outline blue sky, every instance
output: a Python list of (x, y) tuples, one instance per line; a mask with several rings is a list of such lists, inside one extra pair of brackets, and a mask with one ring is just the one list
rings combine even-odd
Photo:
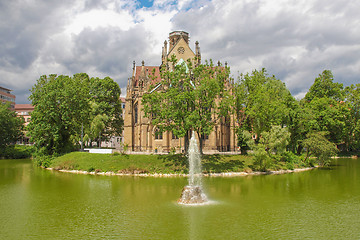
[(139, 8), (145, 7), (148, 8), (153, 6), (153, 2), (155, 1), (148, 0), (150, 1), (144, 0), (141, 0), (137, 1), (141, 4), (139, 4)]
[(28, 103), (29, 90), (41, 75), (54, 73), (68, 75), (83, 72), (95, 77), (110, 76), (120, 85), (124, 96), (127, 80), (130, 75), (133, 61), (140, 65), (143, 59), (147, 65), (159, 65), (161, 60), (161, 48), (169, 33), (175, 30), (184, 30), (190, 33), (190, 47), (194, 49), (195, 41), (199, 41), (203, 60), (208, 59), (227, 61), (231, 69), (232, 75), (236, 80), (239, 73), (246, 73), (256, 69), (265, 68), (285, 83), (295, 97), (302, 98), (308, 90), (316, 77), (326, 68), (332, 71), (336, 81), (348, 85), (360, 82), (360, 18), (358, 12), (360, 8), (360, 0), (343, 0), (208, 0), (159, 0), (149, 1), (127, 0), (67, 0), (59, 1), (37, 0), (15, 1), (0, 1), (0, 85), (14, 90), (17, 97), (16, 103)]

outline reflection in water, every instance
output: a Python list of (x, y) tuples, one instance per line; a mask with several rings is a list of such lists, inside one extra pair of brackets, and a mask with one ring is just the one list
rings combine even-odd
[(258, 238), (287, 239), (302, 238), (321, 239), (359, 239), (360, 216), (360, 191), (359, 184), (360, 161), (355, 159), (336, 159), (336, 166), (330, 170), (319, 169), (307, 172), (279, 175), (224, 178), (203, 178), (203, 184), (209, 198), (216, 200), (215, 204), (211, 204), (199, 207), (179, 205), (175, 203), (183, 186), (187, 184), (187, 178), (139, 178), (132, 177), (79, 175), (67, 173), (53, 172), (33, 167), (30, 161), (0, 160), (0, 239), (155, 239), (251, 239)]

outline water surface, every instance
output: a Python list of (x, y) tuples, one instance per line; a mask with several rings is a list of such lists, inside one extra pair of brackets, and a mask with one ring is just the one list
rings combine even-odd
[(153, 178), (81, 175), (48, 171), (33, 166), (30, 160), (0, 160), (0, 239), (360, 239), (360, 160), (352, 159), (337, 159), (331, 169), (318, 169), (306, 172), (281, 175), (254, 176), (227, 178), (203, 178), (204, 190), (213, 203), (205, 206), (184, 206), (176, 203), (182, 189), (187, 183), (187, 178)]

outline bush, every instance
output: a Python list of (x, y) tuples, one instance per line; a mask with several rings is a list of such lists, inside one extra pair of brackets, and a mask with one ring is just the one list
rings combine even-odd
[(12, 146), (8, 146), (4, 149), (0, 151), (0, 158), (11, 159), (18, 159), (31, 158), (33, 153), (34, 153), (34, 148), (33, 146), (17, 145), (10, 145)]
[(35, 164), (38, 166), (46, 168), (49, 167), (53, 159), (53, 157), (44, 155), (37, 155), (34, 159)]

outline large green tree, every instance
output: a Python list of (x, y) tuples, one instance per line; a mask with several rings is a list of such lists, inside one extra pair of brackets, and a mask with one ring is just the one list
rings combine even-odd
[(71, 151), (74, 145), (72, 141), (72, 136), (78, 136), (81, 131), (81, 125), (89, 121), (88, 113), (89, 105), (88, 101), (89, 83), (89, 79), (87, 75), (79, 74), (73, 77), (52, 75), (40, 77), (35, 85), (31, 90), (31, 94), (29, 98), (34, 106), (34, 110), (32, 113), (32, 120), (28, 126), (30, 136), (36, 147), (41, 153), (50, 155), (56, 153), (61, 153)]
[[(205, 136), (210, 134), (216, 122), (220, 120), (225, 112), (225, 106), (221, 103), (226, 94), (226, 87), (228, 87), (229, 73), (229, 67), (218, 66), (214, 66), (211, 61), (194, 67), (190, 61), (186, 62), (179, 62), (173, 57), (170, 61), (173, 66), (169, 69), (162, 68), (161, 72), (162, 82), (151, 87), (148, 93), (143, 96), (143, 103), (145, 115), (151, 118), (152, 124), (158, 128), (161, 132), (166, 131), (170, 131), (175, 135), (179, 137), (184, 137), (186, 152), (189, 142), (191, 131), (194, 130), (200, 139)], [(202, 141), (200, 141), (200, 148), (202, 152)]]
[(334, 78), (332, 72), (329, 70), (324, 70), (315, 80), (312, 86), (311, 86), (304, 99), (307, 101), (311, 101), (315, 98), (328, 98), (337, 101), (343, 101), (344, 99), (343, 84), (334, 82)]
[(246, 130), (254, 134), (257, 141), (261, 137), (261, 133), (270, 131), (271, 127), (274, 125), (287, 126), (290, 122), (290, 113), (295, 101), (290, 92), (286, 87), (284, 83), (272, 76), (268, 75), (265, 69), (260, 70), (262, 71), (255, 70), (250, 74), (240, 75), (239, 80), (234, 89), (235, 97), (234, 108), (237, 119), (238, 126), (241, 130), (237, 132), (240, 134), (242, 130)]
[[(92, 140), (97, 140), (98, 144), (102, 139), (107, 139), (113, 135), (121, 136), (123, 128), (123, 123), (121, 103), (119, 99), (120, 98), (121, 90), (117, 83), (108, 77), (103, 78), (105, 79), (95, 78), (91, 78), (89, 87), (90, 114), (90, 125), (87, 127), (85, 132), (89, 135)], [(99, 126), (104, 126), (100, 130)], [(99, 130), (94, 131), (95, 128)], [(97, 126), (96, 128), (93, 126)]]
[[(121, 133), (122, 125), (122, 119), (120, 119), (120, 88), (113, 80), (108, 77), (104, 79), (94, 78), (90, 79), (86, 73), (76, 74), (73, 77), (52, 75), (40, 77), (37, 82), (31, 90), (30, 100), (34, 106), (34, 110), (32, 113), (32, 120), (29, 125), (29, 133), (37, 148), (41, 153), (50, 155), (56, 153), (62, 153), (70, 151), (79, 143), (82, 126), (87, 131), (91, 131), (91, 126), (96, 124), (96, 129), (101, 125), (104, 129), (100, 132), (108, 136), (114, 132)], [(99, 117), (98, 116), (107, 115), (104, 125), (97, 124)], [(93, 123), (95, 118), (97, 123)]]
[(329, 132), (326, 136), (331, 142), (337, 145), (348, 145), (349, 137), (349, 120), (351, 112), (351, 109), (348, 103), (344, 101), (346, 93), (343, 88), (342, 84), (334, 82), (333, 73), (329, 70), (324, 70), (316, 79), (303, 100), (301, 104), (304, 110), (309, 113), (311, 117), (307, 119), (305, 119), (308, 133), (315, 132)]
[(347, 130), (346, 140), (346, 144), (347, 150), (351, 150), (352, 151), (360, 149), (360, 84), (355, 84), (357, 85), (352, 84), (351, 86), (345, 88), (345, 93), (346, 105), (349, 111), (349, 113), (346, 124)]
[(21, 117), (17, 117), (16, 113), (12, 110), (10, 109), (10, 105), (8, 104), (1, 104), (0, 102), (0, 151), (3, 151), (5, 147), (16, 142), (17, 140), (21, 138), (22, 134), (24, 119)]

